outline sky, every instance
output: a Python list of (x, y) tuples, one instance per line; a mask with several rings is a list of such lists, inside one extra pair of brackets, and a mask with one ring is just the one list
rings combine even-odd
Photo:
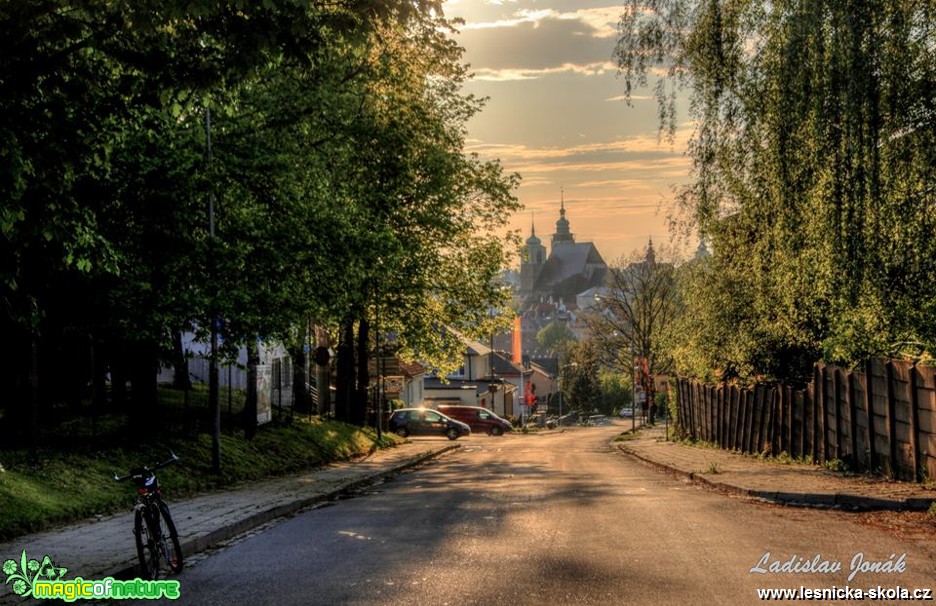
[(659, 140), (657, 106), (650, 89), (633, 91), (630, 107), (623, 99), (625, 87), (612, 57), (622, 5), (602, 0), (448, 0), (442, 5), (446, 16), (465, 19), (454, 39), (466, 50), (464, 58), (474, 75), (463, 91), (489, 99), (483, 111), (469, 122), (468, 152), (476, 152), (486, 159), (499, 158), (508, 172), (519, 172), (523, 182), (515, 193), (525, 208), (512, 218), (511, 225), (526, 240), (533, 225), (546, 246), (559, 217), (560, 197), (565, 201), (566, 217), (577, 242), (592, 241), (609, 264), (646, 247), (651, 236), (655, 246), (671, 241), (667, 223), (673, 209), (672, 187), (688, 180), (688, 160), (684, 152), (690, 130), (687, 123), (679, 129), (675, 146)]

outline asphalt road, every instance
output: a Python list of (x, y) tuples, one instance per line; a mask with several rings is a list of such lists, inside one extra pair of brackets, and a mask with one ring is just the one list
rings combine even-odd
[[(372, 488), (362, 495), (304, 513), (246, 536), (215, 552), (193, 559), (181, 575), (181, 604), (510, 604), (755, 604), (758, 588), (936, 588), (936, 548), (929, 542), (902, 540), (858, 522), (853, 515), (841, 512), (786, 508), (711, 492), (673, 478), (616, 452), (609, 441), (630, 423), (612, 427), (579, 428), (537, 435), (475, 436), (460, 441), (464, 447), (430, 465)], [(860, 572), (848, 581), (853, 559), (890, 563), (891, 573)], [(783, 564), (798, 565), (800, 572), (770, 572)], [(802, 569), (812, 564), (829, 569), (809, 574)]]

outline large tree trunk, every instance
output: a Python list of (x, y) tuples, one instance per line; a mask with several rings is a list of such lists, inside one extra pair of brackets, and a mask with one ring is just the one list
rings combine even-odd
[(132, 402), (130, 412), (131, 428), (135, 436), (149, 436), (160, 429), (159, 424), (157, 383), (156, 383), (158, 364), (158, 347), (153, 341), (144, 340), (134, 343), (131, 349), (132, 353), (132, 362), (130, 379), (132, 387)]
[(368, 364), (369, 356), (368, 352), (369, 344), (369, 324), (366, 318), (362, 318), (359, 323), (357, 343), (357, 381), (352, 408), (351, 422), (356, 425), (365, 426), (367, 419), (367, 395), (369, 384), (369, 371)]
[(258, 408), (258, 367), (260, 359), (258, 345), (255, 343), (247, 347), (247, 379), (245, 405), (242, 414), (242, 425), (247, 439), (251, 439), (256, 435), (258, 419), (257, 420)]
[[(318, 400), (318, 414), (324, 416), (328, 415), (331, 411), (331, 399), (330, 386), (331, 376), (329, 364), (327, 360), (329, 356), (324, 355), (317, 357), (316, 368), (316, 385)], [(316, 333), (317, 337), (316, 339), (317, 351), (326, 352), (329, 345), (325, 331), (317, 328)], [(323, 365), (318, 362), (325, 362)]]
[(27, 434), (29, 437), (29, 444), (31, 449), (35, 453), (38, 446), (38, 419), (40, 402), (39, 379), (39, 338), (33, 333), (30, 344), (30, 361), (28, 387), (28, 417)]
[(342, 327), (338, 345), (337, 376), (335, 410), (335, 418), (340, 421), (350, 422), (351, 404), (354, 388), (354, 351), (353, 347), (354, 335), (354, 320), (349, 316), (342, 323)]
[(0, 383), (3, 387), (3, 396), (0, 400), (0, 440), (4, 446), (35, 446), (38, 438), (37, 431), (39, 399), (38, 389), (34, 388), (34, 383), (38, 388), (38, 348), (37, 337), (24, 330), (18, 325), (0, 316), (0, 334), (4, 335), (3, 347), (0, 351)]
[(174, 331), (172, 335), (172, 358), (174, 370), (173, 383), (173, 388), (184, 390), (190, 390), (192, 386), (189, 371), (188, 360), (183, 349), (182, 338), (182, 331)]

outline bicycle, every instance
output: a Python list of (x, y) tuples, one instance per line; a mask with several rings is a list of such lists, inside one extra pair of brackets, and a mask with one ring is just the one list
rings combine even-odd
[(128, 475), (121, 477), (114, 473), (114, 480), (120, 482), (131, 478), (138, 489), (137, 503), (134, 508), (134, 534), (142, 577), (151, 580), (158, 580), (163, 563), (173, 574), (182, 571), (184, 562), (178, 535), (167, 505), (162, 499), (159, 483), (154, 472), (158, 469), (177, 462), (179, 458), (173, 452), (171, 458), (152, 467), (133, 468)]

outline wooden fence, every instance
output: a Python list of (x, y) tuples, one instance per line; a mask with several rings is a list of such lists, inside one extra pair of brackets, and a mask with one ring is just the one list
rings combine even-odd
[(815, 364), (812, 382), (805, 389), (797, 390), (785, 385), (758, 385), (751, 389), (732, 386), (711, 386), (682, 378), (678, 380), (678, 424), (688, 437), (719, 444), (723, 448), (745, 452), (777, 455), (784, 452), (795, 458), (811, 458), (814, 462), (841, 461), (851, 470), (886, 475), (892, 478), (917, 482), (936, 478), (936, 368), (892, 360), (871, 359), (857, 372), (829, 365)]

